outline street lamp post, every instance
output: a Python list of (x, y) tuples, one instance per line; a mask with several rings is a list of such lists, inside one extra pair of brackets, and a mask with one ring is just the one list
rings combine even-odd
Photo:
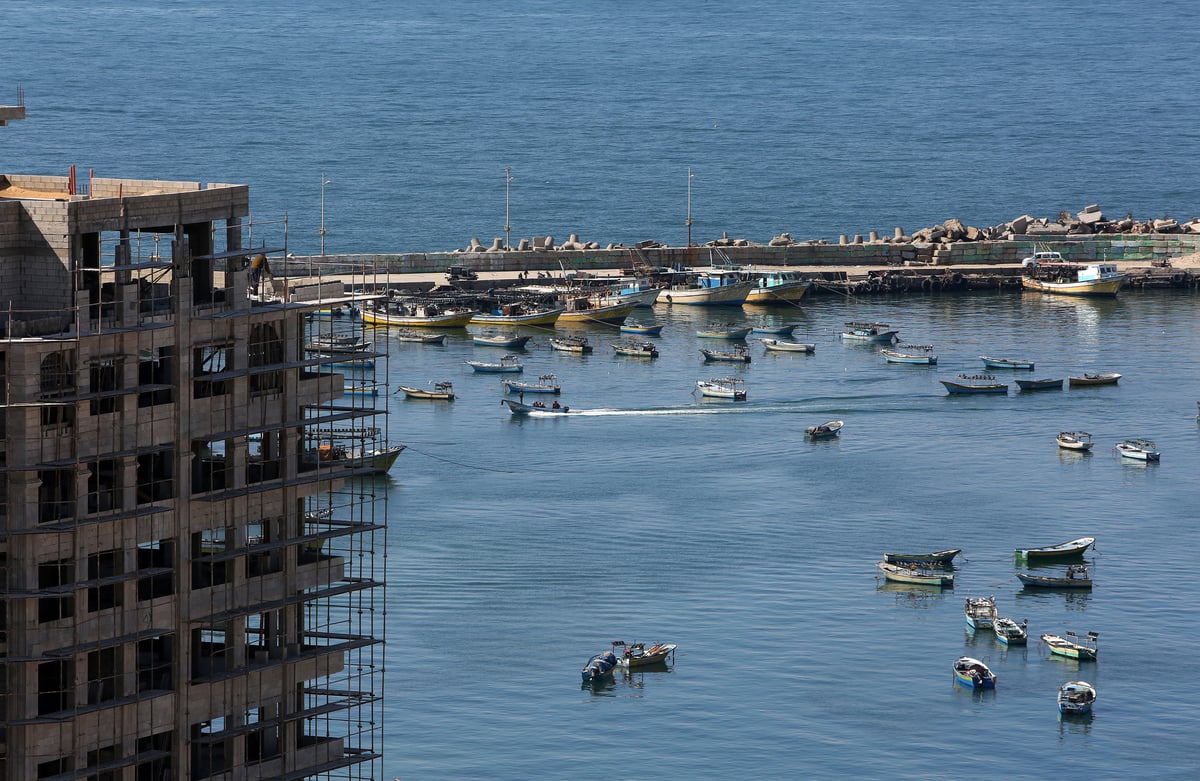
[(508, 249), (511, 249), (511, 245), (510, 202), (510, 186), (512, 181), (511, 166), (506, 166), (504, 169), (506, 176), (506, 215), (504, 229), (506, 235), (505, 244)]
[(685, 224), (687, 228), (687, 245), (689, 248), (692, 244), (691, 230), (693, 223), (691, 212), (691, 188), (693, 175), (689, 166), (688, 170), (687, 191), (687, 216)]
[(325, 225), (325, 191), (326, 185), (330, 184), (332, 180), (328, 180), (322, 171), (321, 178), (321, 203), (320, 228), (319, 232), (320, 238), (320, 250), (321, 256), (325, 256), (325, 237), (327, 233)]

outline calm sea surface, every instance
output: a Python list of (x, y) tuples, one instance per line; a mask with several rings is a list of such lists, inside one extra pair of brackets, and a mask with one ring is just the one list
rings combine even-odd
[[(452, 379), (460, 397), (453, 405), (398, 401), (388, 421), (392, 437), (411, 446), (383, 486), (390, 495), (386, 778), (958, 778), (1001, 770), (1027, 777), (1194, 778), (1200, 763), (1200, 686), (1182, 665), (1195, 642), (1199, 367), (1196, 295), (1128, 293), (1108, 303), (1023, 295), (808, 301), (803, 308), (733, 317), (801, 324), (796, 337), (818, 343), (814, 356), (760, 354), (745, 368), (702, 366), (694, 333), (710, 316), (676, 309), (652, 315), (667, 325), (655, 363), (613, 357), (607, 329), (585, 329), (598, 351), (587, 359), (549, 352), (542, 334), (524, 356), (527, 376), (556, 372), (578, 417), (519, 420), (500, 407), (498, 379), (472, 375), (462, 361), (478, 352), (461, 332), (441, 348), (394, 343), (389, 380), (410, 385)], [(684, 242), (689, 166), (695, 237), (806, 238), (917, 228), (955, 216), (978, 226), (1099, 204), (1112, 216), (1188, 218), (1200, 212), (1197, 5), (1180, 1), (1087, 3), (705, 2), (452, 3), (178, 2), (2, 2), (1, 103), (23, 85), (29, 117), (0, 130), (0, 172), (86, 175), (249, 183), (256, 220), (289, 216), (291, 250), (317, 252), (323, 172), (329, 252), (437, 251), (503, 235), (507, 165), (513, 237), (578, 233), (584, 240)], [(936, 378), (979, 369), (980, 353), (1036, 359), (1038, 376), (1110, 369), (1124, 374), (1120, 386), (1003, 397), (948, 398)], [(1035, 633), (1099, 631), (1100, 662), (1082, 666), (966, 633), (962, 599), (987, 594)], [(1092, 594), (1028, 594), (1017, 588), (1011, 549), (1096, 535)], [(579, 688), (579, 666), (614, 639), (678, 642), (673, 671), (641, 674), (598, 689)], [(873, 566), (883, 550), (963, 547), (956, 589), (942, 593), (880, 585)], [(839, 343), (838, 327), (850, 318), (892, 321), (907, 341), (935, 344), (942, 361), (936, 369), (885, 365), (872, 348)], [(1056, 686), (1080, 677), (1101, 693), (1093, 721), (1060, 723), (1054, 704)], [(953, 686), (949, 663), (964, 653), (984, 659), (999, 675), (998, 691), (980, 696)], [(747, 380), (747, 403), (704, 402), (690, 394), (696, 380), (734, 372)], [(1132, 435), (1156, 439), (1164, 455), (1159, 466), (1121, 462), (1110, 445)], [(1059, 452), (1052, 437), (1061, 429), (1090, 430), (1099, 444), (1090, 457)], [(847, 421), (840, 441), (806, 443), (802, 428), (835, 417)]]

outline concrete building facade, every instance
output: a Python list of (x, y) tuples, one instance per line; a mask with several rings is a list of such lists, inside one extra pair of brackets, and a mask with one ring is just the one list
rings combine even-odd
[(372, 394), (347, 395), (345, 376), (309, 349), (319, 309), (353, 302), (340, 284), (274, 291), (254, 255), (284, 254), (287, 222), (252, 225), (246, 185), (9, 175), (0, 182), (0, 779), (160, 781), (171, 779), (377, 778), (382, 774), (383, 592), (386, 492), (359, 460), (330, 457), (317, 443), (335, 436), (353, 437), (363, 451), (386, 446)]

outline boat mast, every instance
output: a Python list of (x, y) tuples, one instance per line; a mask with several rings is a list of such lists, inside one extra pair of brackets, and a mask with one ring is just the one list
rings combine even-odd
[(693, 223), (691, 212), (691, 188), (693, 175), (689, 166), (687, 173), (687, 215), (685, 223), (687, 230), (687, 248), (692, 246), (691, 230)]

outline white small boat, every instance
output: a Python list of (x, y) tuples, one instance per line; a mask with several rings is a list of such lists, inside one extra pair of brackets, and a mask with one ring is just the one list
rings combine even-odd
[(1154, 442), (1147, 439), (1128, 439), (1116, 444), (1114, 448), (1122, 457), (1130, 459), (1148, 462), (1159, 462), (1160, 454)]
[(1068, 376), (1068, 383), (1069, 387), (1081, 387), (1117, 384), (1122, 375), (1118, 373), (1085, 373), (1081, 375)]
[(1127, 278), (1113, 263), (1095, 263), (1080, 267), (1070, 263), (1036, 262), (1025, 267), (1025, 274), (1022, 278), (1023, 289), (1065, 295), (1088, 296), (1116, 296)]
[(795, 352), (810, 354), (815, 353), (815, 344), (794, 342), (771, 338), (763, 338), (760, 340), (768, 351)]
[(886, 323), (859, 321), (850, 321), (845, 324), (847, 329), (841, 333), (842, 339), (849, 341), (872, 342), (883, 342), (890, 343), (896, 340), (899, 331)]
[(446, 381), (444, 382), (437, 382), (432, 390), (417, 388), (406, 386), (399, 386), (399, 391), (403, 391), (407, 398), (415, 399), (438, 400), (453, 401), (455, 398), (452, 382)]
[(904, 565), (891, 564), (885, 561), (879, 561), (876, 565), (886, 580), (894, 582), (931, 586), (942, 588), (954, 588), (954, 573), (933, 572), (928, 568), (916, 563)]
[(985, 367), (991, 369), (1005, 369), (1032, 370), (1036, 367), (1034, 362), (1021, 359), (1002, 358), (998, 358), (987, 356), (979, 356)]
[(1058, 710), (1065, 715), (1085, 715), (1091, 713), (1093, 705), (1097, 698), (1096, 688), (1086, 681), (1072, 681), (1064, 684), (1059, 688), (1057, 699)]
[(967, 598), (964, 609), (967, 624), (974, 629), (991, 629), (998, 615), (994, 596), (976, 598)]
[(537, 382), (521, 381), (509, 379), (502, 380), (501, 384), (508, 393), (529, 393), (560, 394), (561, 388), (554, 374), (540, 375)]
[(1094, 537), (1084, 537), (1053, 545), (1024, 549), (1016, 549), (1015, 554), (1018, 558), (1038, 558), (1045, 559), (1049, 558), (1074, 557), (1081, 556), (1088, 548), (1093, 546), (1096, 541)]
[(473, 344), (480, 346), (484, 346), (497, 347), (509, 349), (522, 349), (532, 337), (527, 335), (518, 335), (514, 333), (486, 333), (473, 337)]
[(586, 337), (564, 336), (560, 337), (553, 337), (548, 340), (551, 348), (558, 351), (569, 352), (580, 354), (589, 354), (593, 352), (593, 348)]
[(1073, 632), (1067, 631), (1066, 637), (1050, 634), (1043, 634), (1040, 639), (1048, 646), (1051, 654), (1081, 661), (1096, 661), (1098, 654), (1098, 633), (1089, 631), (1084, 638)]
[(425, 344), (443, 344), (446, 337), (446, 333), (427, 334), (411, 330), (402, 329), (397, 331), (393, 334), (397, 341), (418, 343)]
[(938, 358), (933, 352), (933, 347), (929, 345), (896, 344), (893, 348), (885, 348), (880, 351), (885, 358), (886, 362), (891, 363), (921, 365), (936, 365)]
[(516, 355), (506, 355), (501, 358), (500, 362), (490, 362), (469, 360), (464, 362), (468, 365), (472, 367), (475, 372), (482, 373), (519, 373), (523, 371), (523, 366), (518, 360)]
[(1056, 442), (1060, 448), (1079, 451), (1089, 451), (1093, 446), (1092, 437), (1090, 433), (1079, 431), (1072, 432), (1068, 431), (1064, 431), (1059, 433), (1056, 437)]
[(696, 381), (696, 386), (702, 396), (738, 400), (743, 400), (747, 398), (743, 379), (734, 377), (727, 377)]
[(806, 434), (809, 439), (830, 439), (838, 436), (844, 425), (843, 420), (833, 420), (823, 423), (807, 427)]

